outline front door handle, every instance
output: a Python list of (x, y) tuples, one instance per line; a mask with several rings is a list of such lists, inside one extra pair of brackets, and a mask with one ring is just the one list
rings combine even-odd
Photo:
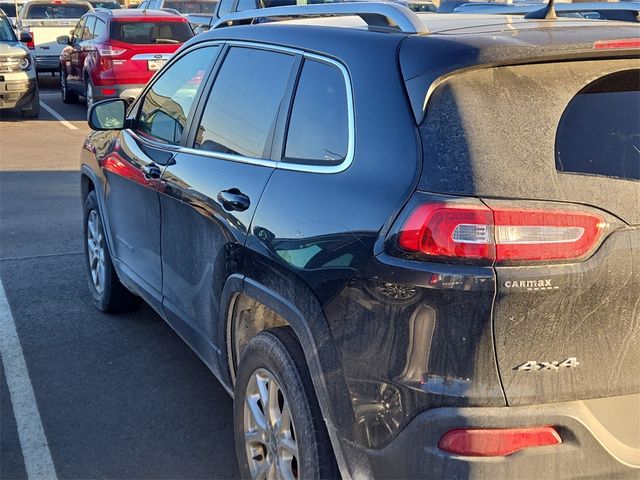
[(218, 193), (217, 198), (218, 200), (223, 206), (227, 211), (244, 211), (248, 209), (250, 205), (250, 201), (249, 197), (236, 188), (231, 188), (231, 189), (222, 191)]
[(159, 167), (154, 163), (150, 163), (148, 164), (143, 166), (142, 170), (143, 174), (146, 179), (156, 179), (160, 178), (161, 174), (161, 171)]

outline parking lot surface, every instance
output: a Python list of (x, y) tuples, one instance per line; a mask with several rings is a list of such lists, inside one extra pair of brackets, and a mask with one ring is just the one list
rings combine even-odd
[[(14, 363), (16, 352), (3, 351), (0, 379), (0, 479), (27, 478), (33, 455), (25, 454), (24, 425), (42, 425), (46, 445), (36, 446), (50, 452), (55, 477), (84, 479), (201, 478), (237, 478), (232, 426), (232, 401), (214, 377), (178, 336), (146, 305), (125, 315), (106, 315), (93, 308), (88, 290), (82, 248), (81, 202), (79, 184), (79, 157), (81, 144), (87, 132), (85, 104), (65, 105), (61, 102), (56, 79), (45, 76), (40, 80), (43, 109), (39, 120), (23, 120), (18, 113), (2, 111), (0, 123), (0, 275), (11, 315), (0, 306), (2, 322), (13, 321), (29, 376), (20, 380), (32, 386), (38, 419), (24, 403), (11, 401), (4, 362)], [(23, 442), (17, 432), (23, 427)]]

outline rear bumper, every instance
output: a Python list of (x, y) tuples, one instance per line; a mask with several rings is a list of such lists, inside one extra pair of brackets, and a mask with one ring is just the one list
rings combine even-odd
[(131, 84), (127, 85), (119, 85), (97, 86), (94, 87), (94, 95), (95, 101), (105, 100), (111, 98), (121, 98), (127, 100), (130, 104), (140, 94), (145, 85), (146, 84)]
[[(588, 400), (558, 404), (522, 407), (460, 408), (437, 408), (419, 415), (385, 448), (376, 450), (350, 446), (369, 459), (372, 476), (376, 478), (430, 478), (535, 479), (640, 478), (640, 447), (624, 443), (624, 436), (616, 435), (616, 431), (607, 429), (594, 415)], [(485, 428), (503, 428), (551, 425), (557, 429), (563, 441), (560, 445), (525, 449), (506, 457), (481, 458), (452, 455), (439, 450), (437, 446), (441, 437), (450, 429), (466, 427)], [(617, 415), (634, 424), (640, 433), (640, 415), (637, 407), (634, 411), (618, 411)], [(629, 400), (640, 400), (640, 395), (619, 397), (629, 406)], [(352, 472), (362, 471), (360, 466), (350, 465)], [(614, 408), (617, 398), (604, 400), (611, 401)]]
[(47, 72), (58, 72), (60, 69), (60, 56), (35, 56), (35, 61), (36, 69), (38, 72), (42, 71)]
[[(6, 109), (24, 106), (34, 99), (36, 91), (36, 80), (32, 78), (27, 79), (13, 80), (0, 80), (0, 109)], [(1, 74), (0, 78), (5, 78)]]

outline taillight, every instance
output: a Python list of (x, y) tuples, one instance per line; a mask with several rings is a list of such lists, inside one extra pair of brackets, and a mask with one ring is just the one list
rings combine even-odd
[(640, 38), (628, 38), (626, 39), (609, 40), (599, 41), (594, 42), (594, 49), (598, 50), (607, 49), (640, 49)]
[(110, 57), (118, 56), (122, 54), (127, 50), (125, 49), (117, 49), (109, 46), (105, 46), (98, 49), (99, 53), (101, 56)]
[(594, 248), (600, 239), (607, 225), (601, 216), (593, 213), (569, 210), (511, 208), (450, 202), (425, 203), (415, 208), (405, 221), (397, 236), (397, 245), (400, 250), (437, 259), (459, 259), (480, 260), (486, 263), (501, 263), (570, 260), (581, 259)]
[(438, 447), (445, 452), (466, 456), (507, 456), (525, 448), (562, 444), (562, 440), (557, 431), (553, 427), (545, 426), (543, 427), (497, 429), (456, 429), (448, 431), (440, 440)]

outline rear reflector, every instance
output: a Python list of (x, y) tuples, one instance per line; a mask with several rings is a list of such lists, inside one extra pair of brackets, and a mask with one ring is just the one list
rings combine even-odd
[(448, 431), (440, 440), (438, 447), (445, 452), (466, 456), (507, 456), (525, 448), (562, 444), (562, 441), (558, 433), (552, 426), (539, 427), (506, 429), (457, 429)]
[(114, 95), (116, 92), (116, 90), (114, 89), (102, 89), (101, 91), (103, 95)]
[(629, 38), (627, 39), (612, 40), (602, 41), (598, 41), (594, 43), (594, 49), (598, 50), (605, 49), (636, 49), (640, 48), (640, 38)]
[(580, 259), (592, 250), (599, 241), (606, 226), (605, 220), (597, 214), (575, 211), (505, 208), (490, 208), (483, 205), (468, 205), (456, 203), (431, 203), (418, 206), (409, 216), (398, 234), (397, 244), (401, 250), (433, 257), (483, 260), (498, 263), (538, 261), (573, 260)]

